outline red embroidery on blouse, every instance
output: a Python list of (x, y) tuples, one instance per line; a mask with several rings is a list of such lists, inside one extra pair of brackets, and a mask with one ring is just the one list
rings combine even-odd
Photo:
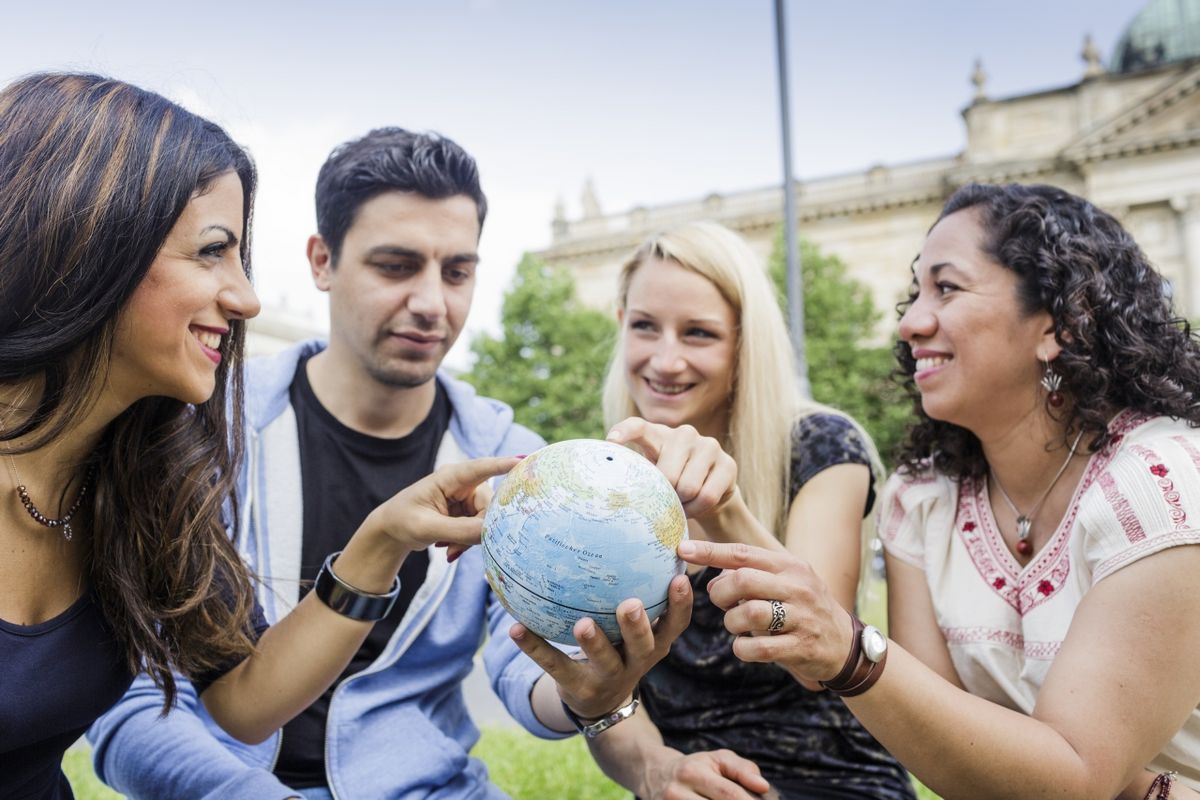
[(1158, 478), (1157, 483), (1165, 501), (1169, 507), (1168, 513), (1172, 521), (1174, 529), (1179, 530), (1187, 528), (1187, 516), (1182, 506), (1180, 493), (1176, 489), (1173, 481), (1166, 477), (1169, 471), (1155, 451), (1140, 445), (1134, 445), (1129, 449), (1151, 464), (1149, 468), (1150, 472)]
[(1105, 498), (1108, 502), (1124, 532), (1127, 539), (1130, 543), (1138, 542), (1146, 538), (1146, 534), (1126, 497), (1120, 492), (1112, 475), (1106, 472), (1099, 476), (1098, 482), (1102, 489)]
[(1062, 641), (1027, 641), (1021, 634), (1010, 631), (978, 626), (977, 627), (943, 628), (941, 632), (949, 645), (961, 645), (985, 643), (991, 643), (1009, 647), (1023, 652), (1026, 658), (1042, 660), (1052, 660), (1061, 649)]
[(1039, 592), (1043, 595), (1048, 596), (1053, 593), (1055, 588), (1053, 584), (1048, 580), (1043, 579), (1038, 583), (1037, 590)]
[(975, 523), (971, 521), (968, 521), (963, 524), (963, 531), (968, 532), (974, 531), (976, 527)]

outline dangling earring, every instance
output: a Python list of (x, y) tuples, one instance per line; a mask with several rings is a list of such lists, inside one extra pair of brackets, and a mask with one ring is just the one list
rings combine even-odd
[(1062, 383), (1062, 376), (1055, 371), (1051, 365), (1048, 359), (1042, 358), (1045, 368), (1044, 374), (1040, 380), (1040, 385), (1048, 392), (1047, 401), (1052, 408), (1060, 408), (1064, 402), (1064, 398), (1062, 394), (1059, 390)]

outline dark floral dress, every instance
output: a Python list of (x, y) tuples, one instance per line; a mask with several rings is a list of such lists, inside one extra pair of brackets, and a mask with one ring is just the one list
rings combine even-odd
[[(644, 706), (668, 745), (685, 753), (727, 748), (756, 763), (767, 780), (783, 798), (879, 798), (889, 800), (910, 800), (915, 797), (905, 770), (856, 720), (840, 699), (828, 692), (809, 692), (778, 665), (741, 662), (732, 652), (732, 635), (723, 627), (723, 612), (710, 602), (705, 586), (717, 573), (711, 568), (693, 577), (694, 607), (691, 624), (676, 641), (668, 654), (640, 683)], [(819, 412), (799, 420), (793, 431), (790, 498), (814, 475), (833, 465), (847, 463), (871, 464), (868, 450), (856, 428), (843, 417)], [(864, 516), (875, 502), (873, 482)]]

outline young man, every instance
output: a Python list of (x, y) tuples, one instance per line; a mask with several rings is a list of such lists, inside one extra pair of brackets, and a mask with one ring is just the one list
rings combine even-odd
[[(278, 620), (307, 590), (321, 565), (379, 503), (442, 464), (481, 456), (530, 453), (544, 442), (512, 420), (512, 410), (437, 371), (462, 328), (470, 308), (486, 204), (473, 159), (449, 139), (387, 127), (336, 148), (320, 172), (316, 192), (318, 231), (307, 243), (313, 280), (330, 298), (330, 342), (309, 342), (247, 368), (247, 452), (240, 477), (240, 548), (252, 569), (264, 578), (259, 598), (270, 621)], [(196, 693), (182, 680), (178, 707), (161, 717), (162, 696), (145, 677), (91, 731), (96, 771), (108, 784), (132, 798), (417, 798), (500, 798), (482, 763), (467, 754), (479, 736), (464, 703), (461, 686), (484, 634), (490, 634), (483, 656), (494, 688), (516, 720), (539, 737), (558, 737), (574, 731), (560, 698), (580, 717), (591, 720), (628, 705), (633, 686), (687, 624), (692, 600), (685, 579), (672, 584), (671, 609), (653, 632), (640, 606), (622, 605), (625, 646), (620, 653), (589, 623), (582, 623), (585, 659), (573, 659), (526, 635), (522, 645), (539, 663), (524, 655), (508, 634), (513, 622), (486, 585), (478, 547), (460, 554), (436, 547), (409, 555), (400, 570), (400, 594), (336, 684), (271, 739), (254, 747), (231, 739), (212, 723)]]

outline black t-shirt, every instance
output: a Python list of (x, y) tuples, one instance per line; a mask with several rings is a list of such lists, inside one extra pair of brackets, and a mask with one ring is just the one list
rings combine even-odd
[[(451, 405), (443, 387), (438, 383), (431, 413), (408, 435), (398, 439), (378, 438), (353, 430), (340, 423), (317, 399), (307, 378), (307, 359), (298, 365), (290, 390), (291, 402), (296, 414), (300, 448), (303, 498), (302, 581), (301, 597), (307, 593), (327, 555), (342, 548), (370, 512), (393, 495), (433, 471), (438, 448), (450, 423)], [(325, 726), (332, 694), (341, 682), (371, 665), (384, 651), (426, 575), (429, 557), (423, 550), (409, 554), (400, 570), (401, 592), (389, 616), (376, 623), (365, 642), (337, 681), (313, 704), (283, 728), (281, 751), (274, 770), (277, 777), (292, 788), (325, 787)]]

